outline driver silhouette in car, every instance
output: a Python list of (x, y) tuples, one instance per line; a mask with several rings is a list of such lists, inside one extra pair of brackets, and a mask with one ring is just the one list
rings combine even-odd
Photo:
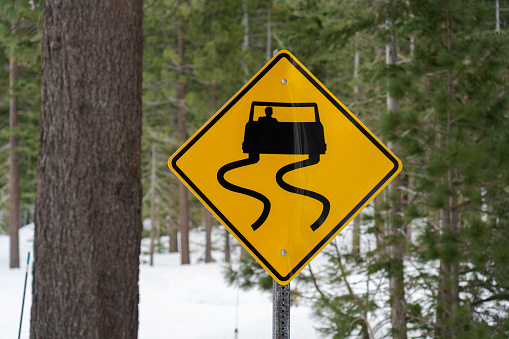
[(264, 123), (264, 124), (268, 124), (277, 123), (278, 121), (276, 118), (272, 117), (273, 113), (273, 108), (271, 107), (266, 107), (265, 110), (265, 116), (262, 116), (258, 118), (258, 121)]

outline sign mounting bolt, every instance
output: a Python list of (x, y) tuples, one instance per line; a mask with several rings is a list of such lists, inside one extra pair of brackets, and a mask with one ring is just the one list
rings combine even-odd
[(285, 78), (284, 77), (281, 81), (282, 84), (286, 84), (287, 83), (287, 79)]
[(286, 256), (287, 252), (286, 250), (282, 250), (281, 253), (281, 255)]

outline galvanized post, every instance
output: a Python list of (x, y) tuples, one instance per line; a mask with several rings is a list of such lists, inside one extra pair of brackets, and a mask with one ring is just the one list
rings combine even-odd
[(281, 285), (274, 280), (273, 281), (273, 339), (290, 339), (290, 285)]

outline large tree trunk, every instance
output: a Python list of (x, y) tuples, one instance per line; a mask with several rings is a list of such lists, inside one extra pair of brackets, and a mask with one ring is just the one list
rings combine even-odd
[[(187, 139), (186, 129), (185, 106), (185, 87), (184, 56), (185, 52), (184, 37), (184, 30), (182, 21), (179, 21), (178, 26), (178, 45), (179, 65), (178, 74), (179, 76), (177, 94), (178, 104), (178, 139), (180, 143), (184, 143)], [(190, 264), (189, 243), (189, 211), (188, 190), (180, 180), (178, 184), (179, 192), (179, 226), (181, 245), (181, 264)]]
[(44, 4), (44, 29), (42, 43), (42, 103), (40, 119), (38, 179), (35, 213), (35, 230), (33, 276), (33, 296), (31, 318), (31, 338), (136, 338), (138, 330), (139, 276), (139, 261), (142, 226), (141, 213), (142, 195), (140, 157), (142, 126), (142, 108), (143, 0), (111, 1), (77, 1), (45, 0)]
[[(10, 268), (19, 268), (19, 238), (20, 196), (19, 173), (19, 158), (17, 150), (18, 139), (18, 135), (11, 132), (9, 139), (10, 148), (9, 165), (9, 224), (10, 246)], [(12, 130), (18, 126), (18, 100), (15, 89), (18, 79), (18, 64), (15, 57), (11, 57), (10, 66), (10, 90), (11, 94), (9, 111), (10, 127)], [(12, 26), (13, 33), (16, 33), (17, 27), (17, 23), (13, 23)]]

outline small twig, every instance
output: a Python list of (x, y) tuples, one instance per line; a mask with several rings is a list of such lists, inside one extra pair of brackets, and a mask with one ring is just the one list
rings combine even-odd
[(318, 285), (317, 281), (312, 271), (311, 264), (309, 264), (308, 267), (310, 274), (311, 278), (316, 289), (320, 295), (324, 300), (328, 302), (329, 298), (325, 296), (325, 295), (322, 291)]

